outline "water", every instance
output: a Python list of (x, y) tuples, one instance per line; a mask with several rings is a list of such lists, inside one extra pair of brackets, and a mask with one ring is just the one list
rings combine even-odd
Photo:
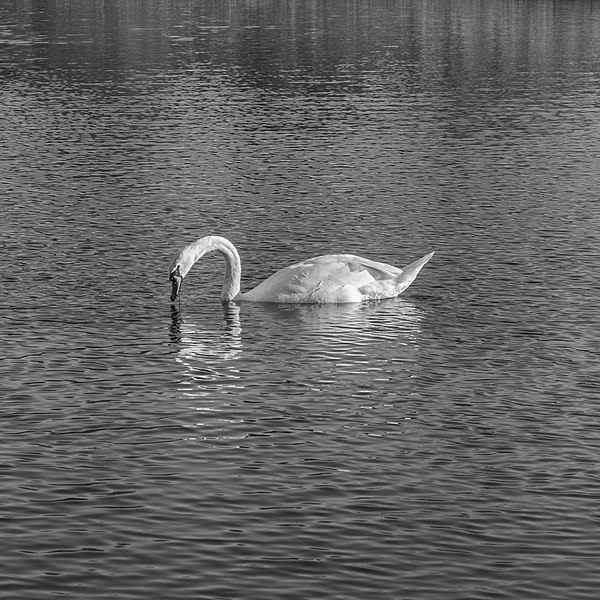
[[(591, 2), (157, 2), (5, 2), (0, 7), (0, 278), (0, 332), (1, 597), (291, 599), (596, 598), (598, 586), (599, 404), (599, 272), (600, 9)], [(181, 307), (169, 305), (168, 262), (173, 253), (200, 235), (227, 235), (242, 253), (244, 290), (283, 266), (323, 252), (350, 252), (402, 266), (434, 249), (437, 253), (405, 294), (391, 301), (343, 306), (220, 305), (218, 298), (223, 269), (220, 258), (205, 258), (187, 277)]]

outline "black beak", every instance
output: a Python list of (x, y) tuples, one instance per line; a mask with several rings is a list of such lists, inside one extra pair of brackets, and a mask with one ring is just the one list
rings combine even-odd
[(183, 278), (180, 273), (178, 266), (171, 274), (169, 278), (171, 280), (172, 284), (171, 298), (171, 302), (175, 302), (178, 298)]

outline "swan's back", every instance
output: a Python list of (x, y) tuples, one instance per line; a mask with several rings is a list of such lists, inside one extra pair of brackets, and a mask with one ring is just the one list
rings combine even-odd
[(402, 278), (403, 270), (386, 264), (348, 254), (320, 256), (292, 265), (277, 272), (249, 292), (240, 295), (240, 299), (254, 301), (296, 303), (337, 303), (360, 302), (366, 299), (387, 298), (398, 295), (398, 281)]

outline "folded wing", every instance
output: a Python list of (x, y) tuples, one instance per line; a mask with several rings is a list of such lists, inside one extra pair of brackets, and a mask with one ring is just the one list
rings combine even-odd
[(392, 266), (356, 256), (343, 254), (320, 256), (293, 265), (277, 272), (252, 290), (242, 295), (243, 299), (259, 301), (311, 303), (350, 302), (359, 302), (365, 299), (365, 289), (371, 295), (375, 289), (375, 297), (390, 297), (394, 295), (395, 281), (402, 274), (402, 270)]

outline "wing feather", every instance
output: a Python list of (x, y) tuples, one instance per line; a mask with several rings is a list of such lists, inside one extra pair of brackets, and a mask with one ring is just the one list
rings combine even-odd
[(401, 273), (401, 269), (352, 255), (327, 255), (313, 258), (295, 264), (276, 272), (252, 290), (242, 295), (249, 300), (260, 300), (266, 298), (281, 302), (329, 302), (336, 301), (343, 302), (362, 300), (362, 290), (380, 286), (387, 289)]

